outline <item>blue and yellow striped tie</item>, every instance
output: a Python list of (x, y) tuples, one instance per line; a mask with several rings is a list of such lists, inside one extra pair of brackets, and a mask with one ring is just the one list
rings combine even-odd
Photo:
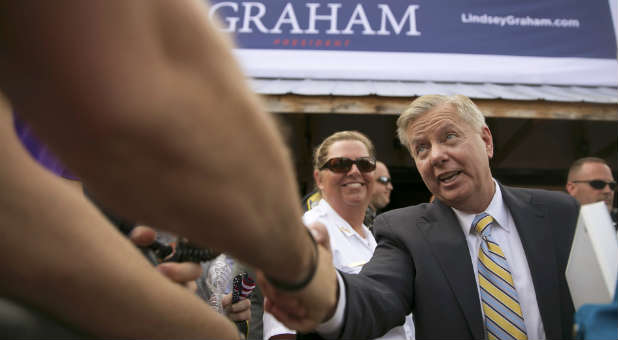
[(476, 216), (473, 222), (473, 226), (482, 239), (478, 262), (478, 275), (482, 305), (485, 316), (485, 323), (488, 339), (527, 339), (527, 335), (522, 312), (518, 299), (518, 295), (515, 289), (509, 266), (504, 254), (499, 246), (491, 237), (491, 225), (494, 219), (485, 212)]

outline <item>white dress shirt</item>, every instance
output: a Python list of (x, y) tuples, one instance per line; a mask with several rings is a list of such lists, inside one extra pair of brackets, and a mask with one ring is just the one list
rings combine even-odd
[[(337, 213), (326, 201), (322, 199), (317, 206), (306, 212), (303, 216), (303, 221), (307, 226), (314, 222), (318, 221), (325, 225), (328, 231), (334, 266), (340, 271), (353, 274), (357, 274), (361, 270), (363, 265), (368, 262), (371, 258), (377, 245), (374, 236), (366, 226), (362, 225), (363, 237), (358, 233), (342, 218)], [(289, 333), (293, 335), (294, 331), (288, 329), (279, 322), (271, 315), (265, 312), (263, 317), (264, 333), (264, 339), (268, 339), (274, 335)], [(379, 339), (406, 339), (410, 340), (414, 339), (413, 329), (414, 325), (410, 314), (406, 319), (406, 327), (408, 331), (401, 325), (392, 329)], [(413, 330), (411, 335), (409, 329)]]
[[(496, 190), (492, 199), (485, 211), (492, 216), (499, 227), (492, 226), (491, 235), (500, 246), (503, 251), (511, 268), (511, 272), (524, 318), (528, 339), (546, 339), (531, 274), (521, 240), (510, 212), (504, 204), (500, 188), (494, 180)], [(337, 272), (340, 291), (336, 311), (332, 318), (318, 326), (317, 330), (323, 337), (333, 337), (339, 334), (342, 326), (346, 301), (345, 296), (345, 284)], [(473, 220), (476, 214), (469, 214), (453, 208), (467, 241), (471, 259), (475, 273), (477, 269), (478, 255), (481, 244), (481, 240), (475, 232), (471, 230)], [(478, 292), (478, 276), (475, 275)]]

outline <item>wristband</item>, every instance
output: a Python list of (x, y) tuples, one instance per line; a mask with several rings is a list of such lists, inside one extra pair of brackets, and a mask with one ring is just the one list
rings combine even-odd
[(266, 277), (270, 284), (277, 289), (290, 292), (300, 290), (306, 287), (312, 280), (317, 270), (318, 262), (318, 255), (319, 253), (317, 244), (309, 228), (306, 228), (313, 245), (315, 255), (313, 256), (311, 266), (309, 273), (305, 279), (299, 282), (295, 283), (289, 283), (276, 280), (266, 275)]

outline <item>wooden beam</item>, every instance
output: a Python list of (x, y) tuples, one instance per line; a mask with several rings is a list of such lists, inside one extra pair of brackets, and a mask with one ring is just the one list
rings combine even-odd
[[(414, 98), (369, 96), (312, 96), (290, 95), (263, 95), (268, 111), (275, 113), (350, 114), (373, 114), (396, 115), (403, 111)], [(486, 117), (546, 119), (583, 120), (618, 121), (618, 104), (576, 103), (562, 102), (532, 101), (494, 100), (475, 99), (474, 100)]]

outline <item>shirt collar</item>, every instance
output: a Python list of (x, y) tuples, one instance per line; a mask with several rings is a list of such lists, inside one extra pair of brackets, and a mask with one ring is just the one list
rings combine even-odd
[[(336, 217), (336, 226), (342, 233), (348, 237), (352, 237), (356, 235), (363, 239), (350, 225), (350, 224), (341, 217), (330, 205), (325, 199), (321, 199), (317, 208), (320, 207), (322, 213), (331, 215)], [(367, 236), (371, 234), (368, 228), (363, 224), (363, 230)]]
[[(500, 187), (495, 179), (492, 178), (495, 186), (495, 191), (491, 201), (485, 211), (486, 212), (493, 217), (498, 226), (509, 232), (507, 225), (507, 213), (502, 196)], [(472, 223), (476, 214), (472, 214), (461, 211), (451, 207), (456, 215), (465, 235), (471, 234)]]

